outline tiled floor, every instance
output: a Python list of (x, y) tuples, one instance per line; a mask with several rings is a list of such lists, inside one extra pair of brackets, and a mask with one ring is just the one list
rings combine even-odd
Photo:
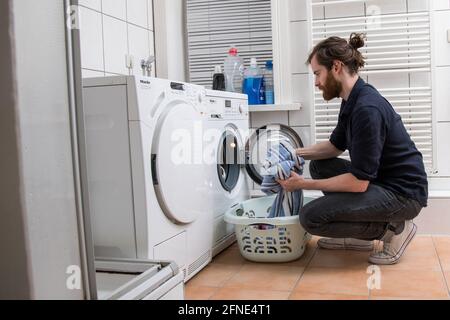
[(287, 300), (338, 300), (439, 299), (449, 300), (450, 274), (450, 237), (417, 236), (413, 241), (399, 264), (392, 266), (373, 267), (366, 261), (370, 252), (330, 251), (317, 248), (317, 238), (313, 238), (302, 258), (294, 262), (279, 264), (263, 264), (246, 261), (240, 254), (237, 243), (215, 258), (212, 263), (186, 284), (186, 300)]

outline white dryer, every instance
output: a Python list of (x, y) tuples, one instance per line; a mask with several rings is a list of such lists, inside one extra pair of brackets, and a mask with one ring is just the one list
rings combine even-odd
[(135, 76), (86, 79), (83, 84), (84, 112), (87, 149), (87, 164), (89, 201), (96, 257), (131, 258), (174, 261), (183, 271), (186, 282), (211, 261), (212, 219), (209, 200), (205, 195), (209, 188), (205, 167), (202, 161), (202, 129), (204, 118), (205, 89), (199, 86), (160, 79)]
[(214, 218), (214, 222), (212, 251), (213, 257), (235, 242), (234, 226), (227, 224), (224, 220), (224, 215), (227, 210), (236, 205), (250, 199), (250, 192), (253, 188), (253, 181), (258, 188), (262, 183), (264, 170), (262, 166), (266, 159), (267, 153), (270, 147), (282, 141), (297, 149), (304, 146), (301, 139), (293, 129), (281, 124), (269, 124), (257, 129), (249, 129), (249, 115), (248, 100), (246, 95), (227, 92), (206, 90), (207, 100), (207, 143), (212, 145), (209, 156), (217, 160), (209, 166), (208, 177), (211, 186), (208, 197), (213, 203), (212, 209)]

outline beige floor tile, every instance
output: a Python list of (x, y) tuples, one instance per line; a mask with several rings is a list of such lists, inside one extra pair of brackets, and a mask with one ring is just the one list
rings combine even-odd
[(450, 271), (450, 237), (433, 237), (433, 241), (436, 248), (437, 253), (443, 270), (446, 271)]
[(257, 290), (246, 289), (226, 288), (221, 288), (212, 296), (211, 300), (287, 300), (290, 294), (290, 291), (279, 291)]
[(206, 267), (193, 278), (189, 282), (190, 285), (197, 286), (220, 287), (224, 285), (226, 281), (233, 277), (242, 267), (243, 265), (226, 264), (212, 263)]
[(399, 301), (408, 300), (445, 300), (449, 300), (450, 298), (427, 298), (409, 297), (380, 297), (376, 296), (374, 297), (370, 297), (370, 300), (386, 300), (384, 301), (391, 300), (395, 300)]
[(209, 300), (219, 289), (219, 288), (203, 286), (196, 286), (190, 285), (188, 282), (185, 287), (185, 299), (188, 300)]
[(444, 276), (446, 281), (447, 287), (450, 291), (450, 271), (444, 271)]
[(443, 274), (439, 271), (425, 270), (382, 270), (380, 276), (380, 286), (381, 286), (380, 290), (376, 289), (372, 289), (370, 293), (370, 297), (404, 297), (424, 299), (447, 298), (448, 294)]
[(388, 266), (381, 266), (381, 270), (429, 270), (440, 271), (441, 267), (437, 253), (431, 237), (421, 236), (415, 238), (410, 244), (404, 253), (400, 261), (396, 265)]
[(366, 295), (356, 295), (340, 294), (324, 293), (320, 293), (300, 291), (294, 291), (289, 298), (289, 300), (368, 300), (368, 294)]
[(225, 250), (214, 258), (213, 259), (212, 263), (226, 264), (231, 265), (240, 266), (244, 264), (247, 260), (240, 254), (239, 248), (236, 244), (232, 246)]
[(335, 250), (317, 249), (317, 250), (308, 267), (337, 268), (358, 268), (366, 270), (368, 266), (369, 268), (368, 258), (371, 252), (343, 251), (339, 250)]
[(300, 280), (293, 293), (300, 292), (335, 294), (342, 294), (368, 296), (369, 292), (367, 285), (367, 282), (370, 276), (365, 269), (343, 268), (336, 268), (308, 267)]
[(248, 289), (276, 291), (291, 291), (295, 286), (305, 268), (299, 267), (292, 267), (282, 266), (275, 264), (264, 264), (250, 263), (244, 265), (240, 271), (233, 277), (225, 283), (224, 287), (231, 288)]

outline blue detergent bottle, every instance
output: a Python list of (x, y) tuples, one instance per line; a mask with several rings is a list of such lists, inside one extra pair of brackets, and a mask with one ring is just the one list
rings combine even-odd
[(265, 104), (264, 78), (261, 69), (258, 67), (256, 58), (251, 58), (250, 67), (246, 71), (244, 76), (243, 89), (243, 93), (248, 94), (249, 105), (254, 105)]

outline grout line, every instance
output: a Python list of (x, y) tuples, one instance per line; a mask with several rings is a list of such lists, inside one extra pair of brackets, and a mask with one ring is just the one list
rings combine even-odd
[(304, 269), (298, 280), (296, 282), (292, 289), (290, 294), (288, 298), (289, 301), (289, 299), (293, 294), (295, 289), (299, 284), (308, 268), (311, 263), (311, 262), (317, 253), (318, 247), (316, 243), (316, 248), (315, 246), (314, 251), (309, 260), (305, 265)]
[(431, 237), (434, 248), (439, 261), (439, 264), (441, 269), (441, 273), (445, 283), (445, 285), (447, 289), (447, 293), (449, 296), (450, 298), (450, 290), (447, 279), (446, 278), (444, 270), (442, 266), (441, 257), (440, 259), (439, 253), (436, 246), (434, 236)]

